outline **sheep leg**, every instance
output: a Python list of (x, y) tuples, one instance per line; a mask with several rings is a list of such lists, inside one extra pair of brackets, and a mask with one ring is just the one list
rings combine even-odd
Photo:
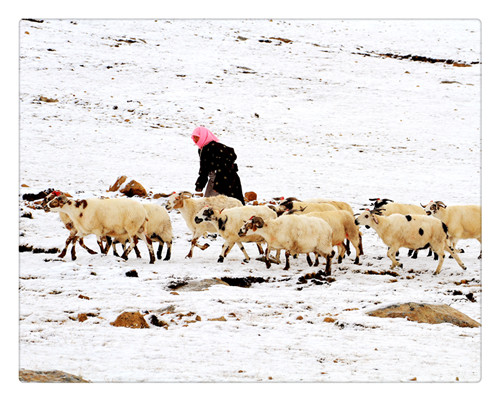
[(75, 236), (72, 241), (72, 243), (71, 256), (72, 260), (76, 260), (76, 242), (78, 238), (78, 237)]
[(273, 261), (274, 263), (279, 264), (280, 264), (280, 251), (281, 250), (277, 249), (274, 258), (273, 256), (269, 256), (269, 259)]
[(289, 260), (290, 254), (290, 252), (288, 251), (286, 251), (285, 254), (286, 261), (284, 270), (289, 270), (290, 266)]
[(141, 254), (137, 245), (137, 242), (133, 249), (135, 252), (137, 258), (141, 258)]
[(451, 254), (451, 255), (456, 261), (463, 270), (466, 270), (466, 266), (464, 264), (458, 256), (453, 248), (449, 247), (446, 243), (444, 249)]
[(171, 256), (171, 253), (172, 241), (167, 241), (167, 251), (166, 255), (164, 259), (166, 261), (170, 260)]
[(246, 250), (241, 242), (237, 242), (238, 245), (240, 249), (243, 253), (245, 257), (246, 258), (242, 261), (245, 263), (248, 263), (250, 260), (250, 258), (246, 251)]
[(264, 254), (264, 251), (260, 243), (257, 242), (256, 245), (258, 249), (260, 255)]
[[(154, 264), (155, 260), (154, 250), (151, 239), (144, 233), (146, 232), (142, 232), (135, 235), (137, 236), (132, 237), (130, 246), (127, 249), (124, 253), (124, 259), (126, 259), (125, 257), (129, 254), (132, 249), (132, 248), (136, 248), (138, 241), (139, 238), (145, 242), (146, 242), (150, 257), (150, 264)], [(139, 252), (138, 257), (140, 257), (140, 253)]]
[(348, 256), (349, 256), (351, 252), (350, 249), (350, 241), (347, 239), (346, 238), (345, 244), (345, 248)]
[[(149, 264), (154, 264), (155, 260), (154, 248), (153, 248), (151, 238), (144, 232), (137, 234), (139, 238), (146, 242), (147, 247), (149, 252), (150, 260)], [(134, 236), (134, 241), (136, 247), (138, 240), (137, 236)]]
[(76, 233), (70, 233), (70, 234), (66, 240), (64, 249), (63, 250), (58, 256), (60, 258), (64, 258), (65, 254), (66, 256), (67, 249), (69, 245), (72, 241), (73, 239), (76, 235)]
[(158, 244), (157, 257), (160, 261), (161, 259), (161, 255), (163, 250), (163, 246), (164, 244), (163, 240), (159, 239), (158, 238), (159, 246)]
[(444, 251), (440, 250), (439, 253), (435, 251), (435, 252), (438, 256), (438, 261), (439, 259), (438, 265), (435, 272), (432, 274), (436, 275), (440, 273), (443, 264), (444, 258)]
[[(101, 254), (105, 254), (106, 255), (109, 250), (109, 246), (111, 239), (109, 236), (102, 236), (104, 237), (99, 237), (97, 238), (97, 242), (101, 252)], [(105, 244), (106, 241), (106, 246)]]
[(398, 252), (399, 248), (391, 247), (390, 246), (387, 252), (387, 256), (391, 259), (392, 262), (391, 269), (395, 267), (402, 267), (403, 265), (399, 262), (396, 260), (395, 255)]
[(121, 257), (125, 260), (128, 260), (128, 256), (134, 246), (137, 244), (138, 240), (136, 236), (135, 235), (132, 239), (131, 237), (130, 245), (125, 249)]
[(339, 251), (338, 261), (339, 265), (341, 263), (345, 255), (346, 251), (346, 249), (343, 243), (342, 242), (338, 244), (337, 243), (338, 253)]
[(362, 236), (363, 235), (359, 234), (359, 245), (358, 243), (359, 251), (359, 255), (364, 255), (363, 247), (362, 242)]
[[(310, 254), (307, 254), (306, 259), (309, 266), (312, 266), (313, 264), (313, 263), (309, 255)], [(316, 260), (318, 260), (318, 255), (319, 254), (315, 253), (316, 257)]]
[(331, 255), (327, 255), (326, 258), (326, 262), (325, 275), (330, 276), (331, 274), (331, 261), (332, 257)]
[(88, 253), (93, 254), (97, 254), (97, 252), (87, 247), (84, 243), (83, 238), (79, 238), (78, 241), (78, 242), (82, 248), (84, 248)]
[(224, 259), (228, 254), (234, 245), (234, 242), (230, 242), (226, 241), (223, 245), (222, 248), (221, 253), (217, 261), (219, 263), (223, 263)]
[(266, 268), (270, 269), (269, 268), (271, 267), (271, 263), (269, 259), (270, 248), (269, 245), (268, 245), (265, 252), (265, 258)]
[(186, 256), (185, 258), (192, 258), (193, 250), (196, 245), (197, 247), (197, 239), (200, 237), (194, 237), (194, 235), (191, 241), (191, 245), (190, 250)]
[[(314, 261), (314, 266), (318, 266), (319, 264), (319, 256), (316, 252), (315, 256), (316, 254), (315, 263)], [(310, 266), (312, 265), (310, 264), (309, 264)]]

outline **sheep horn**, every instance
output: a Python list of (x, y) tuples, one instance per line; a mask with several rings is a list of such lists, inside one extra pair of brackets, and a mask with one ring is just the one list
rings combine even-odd
[(441, 201), (437, 201), (436, 204), (441, 207), (446, 208), (447, 206)]

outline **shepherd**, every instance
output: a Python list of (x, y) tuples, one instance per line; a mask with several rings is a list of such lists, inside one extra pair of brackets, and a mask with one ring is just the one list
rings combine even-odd
[(205, 197), (221, 195), (229, 196), (239, 200), (245, 205), (240, 178), (237, 173), (238, 167), (235, 161), (237, 157), (234, 149), (219, 142), (219, 140), (211, 131), (204, 127), (197, 127), (193, 132), (191, 137), (194, 143), (198, 146), (198, 150), (200, 161), (199, 176), (195, 184), (195, 188), (196, 192), (202, 192), (206, 184)]

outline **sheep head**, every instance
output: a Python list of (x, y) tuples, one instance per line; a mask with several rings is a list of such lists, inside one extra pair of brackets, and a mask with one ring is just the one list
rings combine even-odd
[(195, 215), (194, 220), (196, 224), (199, 224), (206, 221), (210, 221), (213, 220), (213, 215), (214, 217), (215, 212), (213, 208), (209, 206), (205, 206)]
[(181, 208), (184, 206), (184, 200), (190, 198), (194, 195), (187, 191), (183, 191), (179, 193), (174, 192), (168, 197), (165, 206), (166, 209), (169, 210)]
[(426, 205), (425, 206), (421, 204), (421, 205), (424, 209), (427, 215), (434, 215), (441, 209), (445, 209), (447, 206), (441, 201), (432, 201)]
[(239, 236), (241, 237), (245, 236), (248, 232), (250, 230), (255, 232), (257, 229), (267, 226), (262, 218), (257, 216), (253, 216), (243, 224), (238, 233)]
[(381, 215), (381, 210), (370, 210), (366, 209), (356, 217), (355, 221), (356, 225), (364, 225), (368, 228), (372, 227), (377, 224), (379, 224), (379, 220), (377, 216)]
[(42, 203), (42, 206), (45, 212), (49, 212), (53, 209), (60, 208), (65, 204), (68, 202), (68, 198), (63, 194), (59, 191), (54, 191), (45, 197)]

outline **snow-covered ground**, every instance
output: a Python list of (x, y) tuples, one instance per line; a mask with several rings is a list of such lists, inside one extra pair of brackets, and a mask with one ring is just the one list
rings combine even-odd
[[(399, 202), (422, 203), (440, 199), (447, 204), (481, 204), (480, 59), (480, 24), (478, 20), (69, 20), (20, 21), (20, 185), (20, 195), (56, 187), (78, 198), (117, 195), (106, 191), (121, 174), (136, 180), (153, 193), (194, 190), (199, 158), (189, 135), (198, 124), (208, 127), (226, 144), (235, 148), (244, 191), (255, 191), (263, 202), (277, 196), (324, 197), (348, 202), (357, 211), (368, 204), (371, 197), (387, 197)], [(243, 265), (241, 252), (235, 247), (223, 264), (215, 263), (223, 241), (207, 239), (211, 246), (205, 251), (195, 249), (193, 260), (185, 260), (191, 236), (181, 215), (171, 212), (174, 238), (172, 259), (149, 265), (148, 258), (123, 260), (110, 255), (90, 255), (79, 247), (76, 261), (46, 253), (20, 252), (19, 317), (20, 369), (62, 370), (95, 382), (375, 382), (478, 382), (481, 378), (481, 330), (369, 317), (367, 311), (397, 302), (445, 303), (481, 322), (481, 276), (480, 243), (471, 239), (458, 243), (466, 252), (460, 255), (468, 268), (465, 272), (451, 259), (446, 259), (440, 276), (432, 276), (437, 262), (421, 253), (415, 261), (402, 252), (399, 276), (367, 274), (390, 271), (385, 246), (373, 231), (362, 228), (365, 254), (357, 267), (351, 257), (333, 268), (334, 283), (299, 283), (298, 278), (311, 271), (303, 256), (292, 260), (290, 271), (256, 261), (256, 247), (246, 246), (252, 260)], [(29, 211), (33, 218), (20, 217), (20, 244), (43, 249), (62, 248), (68, 233), (56, 214), (31, 209), (19, 198), (20, 216)], [(171, 290), (172, 283), (222, 277), (259, 277), (266, 280), (249, 288), (215, 285), (204, 291)], [(168, 330), (156, 326), (138, 331), (109, 325), (123, 311), (137, 311), (169, 322)], [(422, 56), (476, 64), (466, 67), (376, 56), (385, 53)], [(81, 313), (91, 314), (83, 323), (74, 319)], [(87, 237), (86, 244), (97, 250), (95, 238)], [(50, 103), (39, 100), (41, 96), (59, 101)], [(138, 278), (124, 275), (136, 269)], [(148, 255), (144, 244), (140, 244), (142, 255)]]

